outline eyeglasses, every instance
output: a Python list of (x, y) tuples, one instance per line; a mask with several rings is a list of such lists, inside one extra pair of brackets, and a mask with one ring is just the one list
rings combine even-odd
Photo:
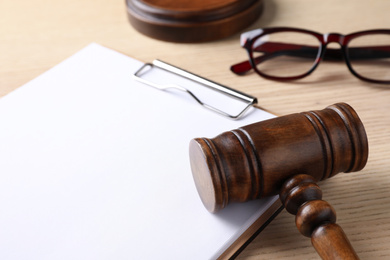
[[(300, 79), (307, 76), (314, 71), (319, 64), (321, 60), (345, 60), (346, 64), (353, 75), (362, 80), (374, 83), (381, 83), (390, 84), (390, 30), (384, 29), (362, 31), (346, 35), (335, 33), (322, 34), (302, 29), (282, 27), (278, 28), (272, 28), (258, 29), (241, 34), (241, 46), (247, 50), (249, 57), (249, 61), (245, 61), (231, 66), (231, 70), (241, 76), (252, 69), (261, 76), (268, 79), (277, 80), (293, 80)], [(326, 46), (333, 42), (341, 44), (341, 49), (331, 48), (326, 51)]]

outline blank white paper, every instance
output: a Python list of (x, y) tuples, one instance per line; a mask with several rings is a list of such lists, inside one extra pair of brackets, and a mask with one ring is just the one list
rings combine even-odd
[(262, 210), (274, 202), (275, 198), (230, 205), (219, 213), (211, 214), (204, 207), (197, 193), (191, 174), (188, 151), (189, 140), (196, 137), (213, 137), (220, 133), (244, 125), (273, 117), (270, 113), (255, 109), (241, 120), (233, 121), (204, 109), (182, 93), (171, 91), (161, 91), (134, 81), (131, 76), (143, 63), (96, 44), (91, 44), (63, 62), (0, 100), (0, 259), (214, 259), (261, 215)]

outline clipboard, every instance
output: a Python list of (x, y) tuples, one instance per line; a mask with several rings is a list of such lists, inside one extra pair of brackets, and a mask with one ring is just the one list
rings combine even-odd
[[(63, 62), (0, 100), (0, 122), (3, 126), (0, 130), (0, 206), (3, 212), (0, 216), (0, 259), (224, 259), (234, 256), (250, 238), (265, 226), (281, 210), (278, 197), (231, 205), (218, 214), (210, 214), (202, 205), (191, 176), (188, 154), (188, 141), (195, 136), (211, 136), (238, 126), (273, 117), (273, 115), (261, 110), (249, 108), (240, 120), (231, 120), (202, 108), (186, 91), (159, 91), (134, 79), (133, 74), (137, 74), (143, 63), (96, 44), (91, 44)], [(164, 76), (165, 70), (141, 74), (143, 79), (162, 81), (176, 75)], [(176, 83), (181, 85), (182, 76)]]
[[(205, 108), (231, 119), (239, 119), (253, 106), (257, 104), (257, 98), (207, 79), (200, 76), (159, 60), (155, 60), (151, 63), (146, 63), (132, 75), (134, 79), (140, 82), (160, 90), (164, 90), (175, 89), (186, 93), (197, 102), (197, 103)], [(153, 68), (156, 68), (184, 78), (210, 89), (216, 94), (218, 94), (226, 96), (242, 102), (244, 106), (236, 114), (232, 114), (205, 102), (194, 92), (187, 88), (174, 83), (163, 84), (154, 82), (141, 77), (144, 73)], [(189, 85), (187, 81), (185, 85)]]

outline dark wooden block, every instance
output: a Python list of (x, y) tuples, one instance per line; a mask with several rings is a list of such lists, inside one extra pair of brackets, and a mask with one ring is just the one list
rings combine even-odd
[(246, 28), (260, 17), (262, 10), (262, 0), (174, 0), (126, 0), (128, 17), (134, 28), (147, 36), (161, 40), (175, 42), (205, 42), (220, 39), (229, 36)]

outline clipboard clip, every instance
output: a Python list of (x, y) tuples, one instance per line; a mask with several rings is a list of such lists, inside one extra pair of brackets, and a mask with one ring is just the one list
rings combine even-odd
[[(185, 92), (189, 95), (199, 104), (205, 108), (219, 114), (229, 118), (237, 120), (242, 117), (249, 108), (257, 104), (257, 98), (254, 97), (239, 91), (220, 84), (207, 79), (187, 71), (164, 62), (160, 60), (155, 60), (151, 63), (146, 63), (139, 69), (133, 74), (133, 78), (139, 82), (151, 86), (160, 90), (175, 89)], [(204, 86), (208, 88), (218, 92), (222, 94), (235, 99), (244, 103), (245, 105), (243, 109), (236, 114), (233, 115), (206, 103), (205, 103), (193, 93), (193, 92), (186, 88), (175, 84), (158, 84), (150, 81), (140, 76), (146, 71), (154, 68), (155, 67), (161, 69), (168, 72), (182, 77)]]

